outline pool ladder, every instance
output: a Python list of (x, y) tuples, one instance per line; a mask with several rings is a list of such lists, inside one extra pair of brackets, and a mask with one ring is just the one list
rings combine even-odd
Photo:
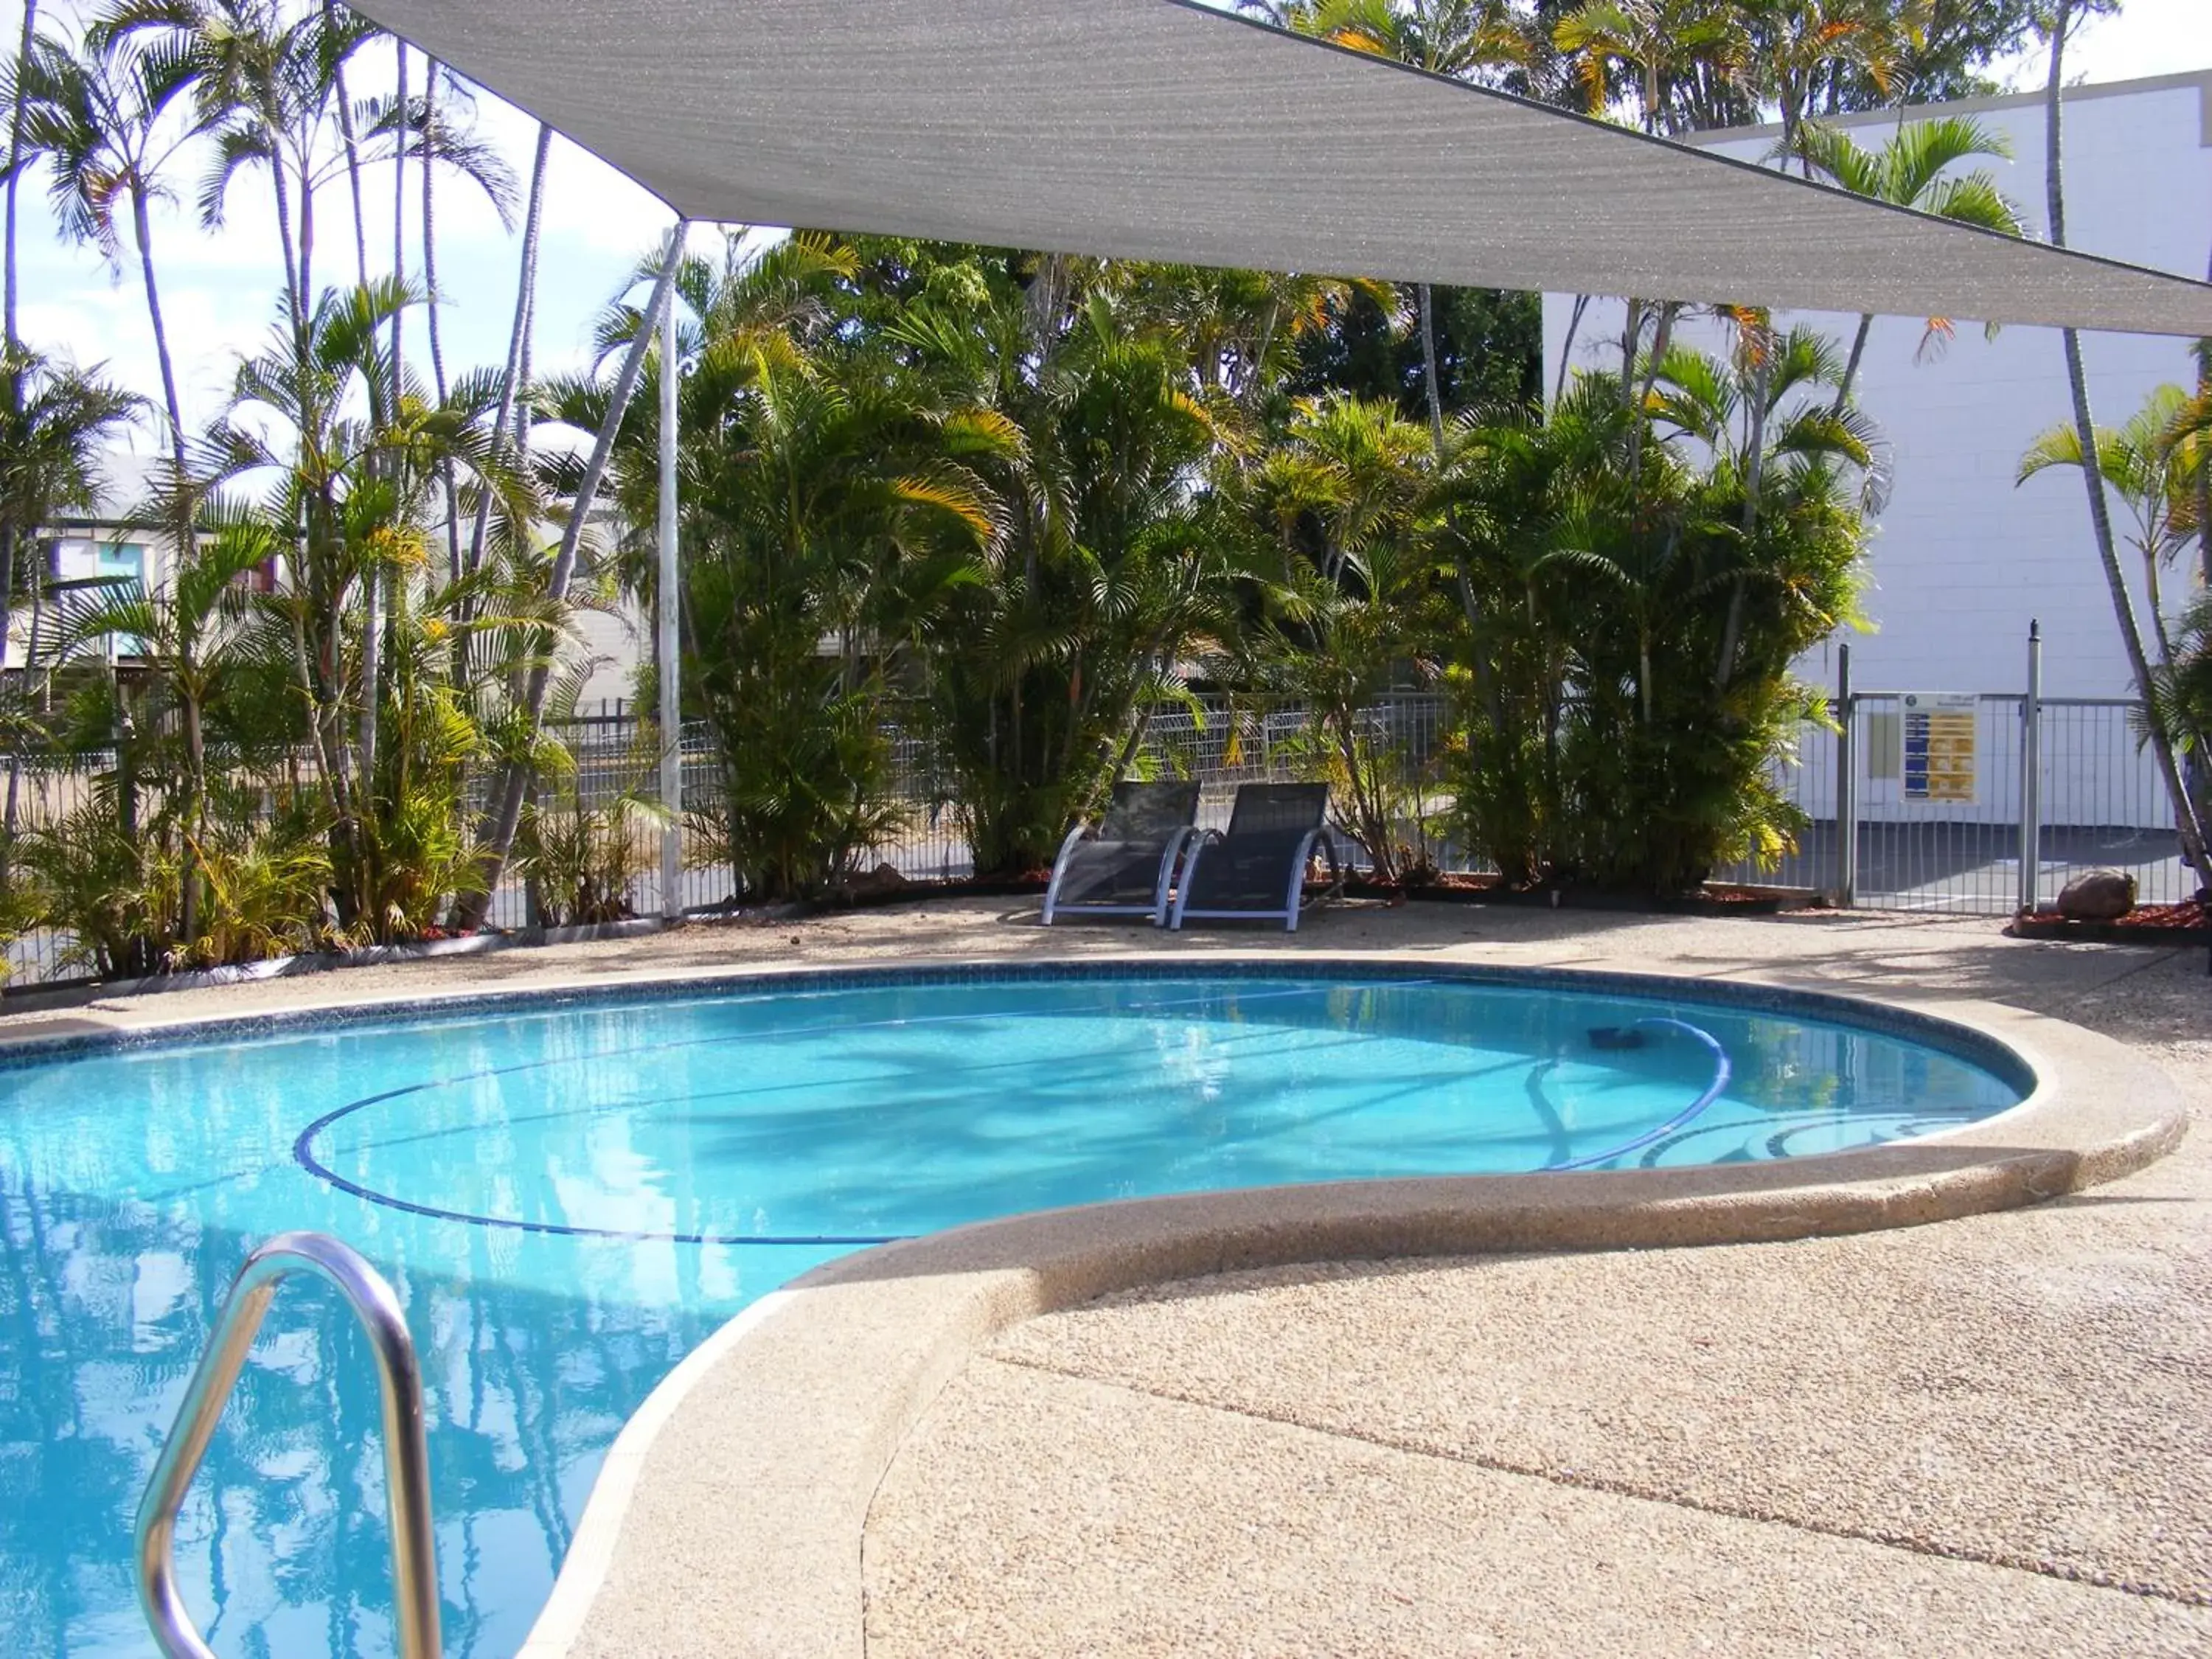
[(137, 1521), (137, 1568), (141, 1604), (165, 1659), (216, 1659), (184, 1607), (173, 1567), (174, 1532), (180, 1509), (280, 1282), (298, 1273), (309, 1273), (333, 1285), (345, 1298), (369, 1335), (380, 1385), (398, 1645), (401, 1659), (439, 1659), (441, 1643), (420, 1366), (397, 1296), (389, 1283), (354, 1249), (328, 1235), (297, 1231), (273, 1237), (250, 1253), (233, 1284), (142, 1501)]

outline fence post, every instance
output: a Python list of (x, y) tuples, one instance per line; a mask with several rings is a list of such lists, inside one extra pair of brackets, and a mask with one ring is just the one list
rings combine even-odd
[(2021, 705), (2021, 774), (2020, 794), (2020, 854), (2019, 913), (2033, 914), (2039, 897), (2040, 854), (2040, 735), (2042, 653), (2039, 619), (2032, 619), (2028, 638), (2027, 690)]
[(1837, 752), (1836, 801), (1837, 832), (1833, 902), (1838, 908), (1850, 908), (1854, 902), (1857, 874), (1857, 811), (1855, 752), (1856, 720), (1850, 674), (1850, 644), (1846, 641), (1838, 646), (1838, 678), (1833, 714), (1839, 728)]

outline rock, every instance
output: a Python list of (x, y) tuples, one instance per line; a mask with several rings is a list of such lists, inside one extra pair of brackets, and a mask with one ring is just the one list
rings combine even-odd
[(2138, 888), (2134, 876), (2108, 868), (2087, 872), (2069, 882), (2057, 897), (2057, 912), (2071, 920), (2090, 921), (2114, 921), (2126, 915), (2135, 907)]
[(848, 896), (873, 896), (897, 893), (912, 884), (897, 869), (886, 862), (880, 862), (871, 872), (850, 876), (841, 884), (840, 890)]

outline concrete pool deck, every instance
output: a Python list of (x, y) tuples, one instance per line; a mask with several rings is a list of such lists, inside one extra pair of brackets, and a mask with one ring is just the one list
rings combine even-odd
[[(1854, 1237), (1625, 1252), (1342, 1263), (1182, 1279), (1010, 1325), (925, 1400), (866, 1493), (865, 1532), (841, 1540), (864, 1592), (860, 1629), (826, 1648), (795, 1626), (750, 1626), (730, 1583), (696, 1583), (618, 1629), (585, 1620), (574, 1654), (847, 1651), (887, 1655), (1076, 1653), (2212, 1654), (2212, 1149), (2199, 1134), (2171, 1158), (2104, 1188), (2031, 1208)], [(2014, 943), (1988, 921), (1893, 916), (1703, 920), (1417, 907), (1323, 912), (1297, 937), (1024, 926), (1030, 907), (976, 902), (388, 968), (8, 1018), (14, 1035), (322, 1004), (764, 965), (1164, 949), (1347, 953), (1736, 976), (1918, 1002), (1974, 998), (2073, 1020), (2124, 1042), (2203, 1110), (2212, 1103), (2212, 998), (2201, 954)], [(732, 1505), (774, 1498), (731, 1486)]]

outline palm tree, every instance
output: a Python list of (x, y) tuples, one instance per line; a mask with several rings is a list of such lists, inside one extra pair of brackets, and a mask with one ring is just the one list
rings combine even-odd
[(2199, 585), (2212, 590), (2212, 338), (2197, 342), (2197, 379), (2195, 392), (2179, 412), (2170, 441), (2177, 452), (2189, 495), (2188, 526), (2199, 543)]
[[(514, 454), (527, 454), (526, 413), (520, 396), (530, 376), (530, 349), (542, 229), (544, 194), (552, 136), (551, 128), (539, 122), (520, 251), (517, 289), (508, 349), (501, 377), (499, 410), (495, 423), (495, 437)], [(476, 514), (464, 574), (473, 574), (483, 564), (489, 519), (487, 501)], [(510, 446), (507, 435), (511, 422), (515, 431)]]
[(313, 293), (317, 194), (353, 157), (348, 146), (330, 144), (344, 65), (351, 54), (376, 33), (373, 26), (340, 6), (292, 10), (278, 0), (110, 0), (87, 35), (103, 49), (140, 41), (168, 64), (179, 86), (189, 86), (215, 148), (198, 192), (202, 222), (211, 228), (221, 225), (229, 185), (241, 169), (267, 167), (283, 262), (288, 307), (295, 330), (305, 331)]
[[(1414, 0), (1403, 7), (1391, 0), (1313, 0), (1286, 9), (1287, 26), (1348, 48), (1388, 58), (1448, 78), (1473, 81), (1498, 69), (1527, 61), (1530, 40), (1507, 0)], [(1440, 452), (1443, 442), (1443, 422), (1437, 360), (1435, 306), (1431, 285), (1423, 283), (1416, 289), (1425, 380), (1433, 445)]]
[[(2021, 210), (2001, 192), (1993, 176), (1984, 169), (1960, 175), (1952, 170), (1973, 157), (2010, 158), (2009, 139), (1972, 116), (1907, 121), (1877, 150), (1867, 150), (1841, 128), (1811, 119), (1800, 125), (1793, 149), (1808, 167), (1855, 194), (2002, 234), (2018, 236), (2027, 234)], [(1849, 399), (1875, 319), (1863, 314), (1835, 396), (1838, 410)], [(1929, 320), (1930, 338), (1947, 333), (1949, 325), (1940, 319)]]
[(190, 79), (178, 60), (122, 40), (80, 53), (57, 41), (42, 38), (18, 69), (13, 92), (32, 149), (45, 157), (51, 171), (50, 195), (66, 237), (96, 246), (118, 270), (125, 253), (116, 212), (127, 199), (132, 235), (161, 380), (167, 439), (176, 473), (185, 472), (185, 428), (155, 264), (149, 204), (169, 195), (168, 165), (202, 131), (202, 122), (179, 109)]
[(1444, 595), (1419, 521), (1428, 498), (1433, 453), (1429, 436), (1385, 404), (1339, 396), (1301, 402), (1283, 436), (1255, 470), (1247, 492), (1251, 509), (1272, 531), (1280, 563), (1266, 649), (1271, 678), (1304, 703), (1331, 755), (1352, 833), (1368, 849), (1377, 879), (1395, 882), (1409, 869), (1398, 832), (1402, 812), (1402, 757), (1389, 736), (1371, 731), (1366, 713), (1417, 661), (1421, 639), (1441, 633), (1438, 604)]
[(321, 296), (304, 337), (291, 332), (289, 312), (266, 353), (240, 365), (229, 419), (208, 445), (208, 484), (270, 479), (261, 509), (264, 522), (283, 527), (287, 580), (261, 606), (290, 642), (289, 663), (331, 830), (343, 925), (389, 932), (389, 908), (377, 903), (381, 835), (411, 801), (391, 793), (391, 767), (348, 742), (349, 715), (370, 708), (380, 724), (409, 712), (364, 673), (368, 641), (352, 625), (360, 597), (373, 586), (387, 586), (402, 605), (410, 602), (422, 560), (426, 506), (449, 464), (492, 495), (505, 522), (529, 524), (538, 512), (535, 495), (504, 459), (489, 424), (498, 393), (495, 375), (467, 376), (442, 403), (404, 380), (395, 405), (383, 343), (392, 309), (421, 302), (418, 292), (387, 278), (364, 288)]
[[(551, 607), (564, 605), (577, 568), (586, 530), (628, 408), (643, 372), (659, 308), (673, 302), (674, 283), (684, 258), (686, 226), (676, 225), (638, 331), (624, 352), (592, 448), (574, 478), (562, 537), (544, 579), (542, 600)], [(533, 772), (540, 725), (554, 669), (550, 653), (539, 652), (524, 673), (516, 714), (517, 737), (495, 787), (489, 832), (473, 882), (457, 904), (453, 921), (465, 930), (480, 926), (514, 843)]]
[(1840, 70), (1860, 76), (1887, 98), (1892, 71), (1913, 27), (1892, 0), (1741, 0), (1750, 76), (1760, 95), (1771, 100), (1781, 116), (1781, 155), (1796, 157), (1799, 133), (1811, 114), (1817, 88)]
[[(1602, 114), (1614, 100), (1616, 72), (1626, 73), (1637, 100), (1641, 130), (1650, 134), (1675, 131), (1691, 117), (1682, 107), (1684, 91), (1695, 89), (1701, 76), (1731, 84), (1742, 77), (1747, 46), (1739, 10), (1712, 0), (1588, 0), (1559, 20), (1553, 29), (1553, 46), (1575, 60), (1589, 112)], [(1630, 295), (1622, 338), (1621, 395), (1624, 402), (1636, 402), (1636, 368), (1645, 319), (1645, 301)], [(1676, 307), (1663, 303), (1658, 309), (1651, 358), (1665, 356)], [(1631, 429), (1632, 471), (1641, 427)]]
[(1263, 417), (1265, 400), (1277, 393), (1297, 368), (1303, 348), (1340, 318), (1356, 297), (1370, 302), (1395, 333), (1402, 326), (1397, 287), (1383, 282), (1205, 267), (1161, 265), (1133, 268), (1127, 272), (1128, 303), (1189, 342), (1194, 394), (1218, 406), (1224, 416), (1233, 409), (1249, 419)]
[[(100, 453), (143, 406), (143, 399), (103, 380), (98, 368), (85, 372), (58, 365), (36, 351), (19, 348), (0, 361), (0, 374), (18, 388), (18, 398), (0, 408), (0, 532), (11, 549), (30, 544), (59, 512), (91, 512), (98, 504), (102, 485)], [(0, 640), (5, 640), (7, 626), (5, 589), (0, 589)]]
[(1856, 416), (1831, 417), (1824, 392), (1837, 372), (1832, 347), (1808, 330), (1772, 340), (1766, 361), (1743, 353), (1719, 360), (1677, 347), (1662, 362), (1647, 419), (1654, 430), (1632, 479), (1609, 460), (1624, 440), (1586, 406), (1607, 389), (1587, 380), (1571, 399), (1564, 441), (1588, 429), (1556, 510), (1554, 579), (1577, 586), (1565, 600), (1583, 696), (1570, 709), (1567, 763), (1571, 861), (1600, 879), (1668, 889), (1697, 880), (1723, 859), (1778, 849), (1795, 816), (1767, 777), (1814, 698), (1790, 677), (1794, 659), (1851, 616), (1863, 544), (1865, 505), (1882, 459), (1872, 434)]
[[(18, 347), (17, 195), (21, 173), (27, 160), (26, 108), (19, 98), (9, 99), (9, 139), (6, 177), (4, 273), (4, 301), (0, 301), (0, 317), (4, 317), (4, 349), (12, 355)], [(29, 61), (36, 37), (37, 0), (25, 0), (17, 64)]]
[[(14, 580), (21, 550), (36, 549), (38, 534), (59, 512), (93, 510), (103, 487), (99, 462), (101, 451), (143, 406), (143, 399), (101, 380), (98, 372), (59, 368), (39, 354), (18, 349), (0, 360), (0, 372), (12, 392), (0, 406), (0, 661), (11, 635)], [(5, 824), (8, 836), (13, 836), (21, 764), (21, 742), (11, 744)], [(47, 585), (35, 556), (30, 574), (34, 650)], [(23, 666), (24, 684), (35, 667), (27, 655)]]
[[(21, 385), (12, 365), (21, 348), (18, 330), (18, 196), (21, 176), (27, 162), (26, 108), (20, 97), (8, 97), (9, 137), (5, 179), (4, 290), (0, 292), (0, 349), (10, 366), (0, 376), (0, 394), (11, 415), (21, 409)], [(13, 528), (0, 527), (0, 642), (6, 640), (15, 573), (15, 544)], [(25, 0), (17, 64), (27, 63), (36, 38), (37, 0)]]
[[(1650, 410), (1656, 426), (1690, 437), (1711, 453), (1713, 474), (1741, 494), (1739, 532), (1747, 547), (1756, 549), (1762, 526), (1778, 516), (1785, 525), (1809, 493), (1821, 497), (1851, 481), (1861, 508), (1876, 512), (1887, 499), (1890, 477), (1889, 456), (1877, 430), (1863, 414), (1832, 404), (1826, 394), (1839, 376), (1832, 345), (1822, 336), (1802, 327), (1776, 336), (1763, 313), (1744, 318), (1736, 353), (1726, 362), (1691, 350), (1672, 352), (1660, 368)], [(1715, 690), (1725, 692), (1737, 672), (1752, 573), (1747, 568), (1731, 577), (1729, 605), (1712, 672)]]
[[(366, 283), (369, 275), (367, 246), (366, 204), (361, 149), (343, 54), (335, 54), (330, 75), (352, 207), (356, 283)], [(345, 40), (337, 0), (323, 0), (325, 40), (335, 45)]]
[[(2141, 695), (2149, 698), (2155, 684), (2154, 668), (2117, 550), (2077, 331), (2069, 328), (2061, 331), (2074, 411), (2078, 460), (2087, 490), (2093, 534), (2134, 681)], [(2068, 33), (2077, 15), (2074, 0), (2056, 0), (2047, 30), (2050, 66), (2045, 92), (2047, 204), (2051, 244), (2066, 246), (2063, 160), (2062, 98), (2063, 54)], [(2203, 819), (2181, 773), (2170, 735), (2155, 721), (2149, 727), (2149, 740), (2174, 806), (2184, 857), (2212, 881), (2212, 861), (2208, 861)]]
[[(2194, 456), (2187, 441), (2191, 399), (2180, 387), (2169, 385), (2155, 389), (2139, 410), (2118, 428), (2099, 428), (2095, 434), (2097, 469), (2106, 484), (2128, 507), (2134, 519), (2133, 546), (2143, 562), (2147, 594), (2161, 665), (2171, 665), (2173, 654), (2161, 593), (2160, 567), (2174, 559), (2186, 544), (2196, 520)], [(2019, 483), (2051, 467), (2083, 465), (2080, 428), (2069, 422), (2057, 425), (2039, 435), (2021, 459), (2016, 480)]]
[(2201, 768), (2207, 758), (2207, 744), (2212, 744), (2212, 592), (2200, 592), (2177, 621), (2172, 659), (2154, 672), (2152, 693), (2147, 702), (2147, 728), (2166, 732), (2179, 750)]
[(1602, 114), (1616, 97), (1616, 70), (1625, 76), (1636, 100), (1638, 126), (1646, 133), (1674, 132), (1695, 123), (1683, 97), (1704, 71), (1728, 82), (1741, 77), (1748, 48), (1741, 9), (1711, 0), (1587, 0), (1556, 23), (1553, 44), (1575, 60), (1588, 109)]
[(237, 657), (247, 637), (243, 623), (250, 598), (239, 579), (265, 566), (281, 550), (282, 538), (273, 527), (250, 515), (233, 511), (201, 514), (204, 534), (179, 553), (175, 568), (161, 585), (136, 582), (117, 590), (95, 590), (65, 605), (54, 650), (60, 659), (118, 638), (130, 640), (151, 682), (144, 696), (156, 717), (173, 711), (178, 718), (184, 745), (178, 804), (182, 848), (180, 937), (189, 946), (198, 936), (204, 909), (202, 871), (208, 834), (210, 787), (206, 726), (209, 710), (231, 690)]
[[(430, 297), (426, 319), (434, 393), (441, 404), (447, 396), (448, 385), (440, 322), (442, 297), (438, 275), (435, 185), (439, 163), (453, 167), (480, 185), (507, 230), (514, 229), (514, 184), (511, 173), (495, 152), (479, 143), (454, 119), (454, 111), (467, 108), (467, 86), (433, 58), (427, 61), (420, 123), (416, 145), (421, 166), (421, 228), (424, 283)], [(458, 583), (463, 574), (459, 505), (455, 478), (449, 469), (444, 480), (450, 580)], [(445, 104), (438, 101), (442, 82), (449, 95)]]
[[(683, 384), (684, 688), (721, 751), (722, 793), (711, 837), (724, 844), (745, 892), (772, 898), (818, 895), (840, 882), (905, 816), (892, 791), (891, 749), (883, 732), (903, 665), (951, 590), (975, 579), (978, 548), (997, 531), (996, 504), (975, 468), (981, 458), (1006, 453), (1012, 434), (985, 410), (939, 407), (921, 380), (877, 358), (801, 349), (789, 330), (805, 322), (764, 323), (761, 315), (783, 310), (780, 276), (811, 265), (824, 285), (852, 265), (842, 245), (785, 246), (749, 260), (734, 246), (704, 289), (691, 282), (693, 368)], [(620, 494), (644, 520), (658, 487), (654, 434), (649, 420), (628, 423), (617, 456)], [(656, 359), (650, 377), (671, 371)]]
[(988, 410), (975, 434), (998, 434), (974, 463), (1000, 504), (995, 531), (981, 552), (987, 577), (951, 594), (923, 641), (926, 713), (981, 872), (1029, 869), (1047, 861), (1070, 820), (1088, 810), (1133, 745), (1144, 708), (1174, 685), (1177, 662), (1217, 633), (1238, 555), (1237, 538), (1208, 475), (1237, 438), (1242, 422), (1194, 395), (1191, 343), (1164, 321), (1157, 297), (1132, 289), (1126, 270), (1073, 261), (1062, 264), (1048, 354), (1039, 350), (1036, 309), (1020, 267), (950, 249), (913, 261), (922, 295), (878, 325), (877, 336), (935, 386), (941, 407)]

